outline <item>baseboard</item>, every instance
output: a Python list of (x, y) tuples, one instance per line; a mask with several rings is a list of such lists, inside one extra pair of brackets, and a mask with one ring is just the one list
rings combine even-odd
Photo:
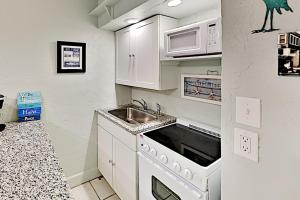
[(67, 177), (67, 180), (71, 188), (72, 188), (94, 179), (100, 176), (101, 174), (97, 168), (92, 169), (88, 170), (87, 170), (74, 175), (69, 177)]

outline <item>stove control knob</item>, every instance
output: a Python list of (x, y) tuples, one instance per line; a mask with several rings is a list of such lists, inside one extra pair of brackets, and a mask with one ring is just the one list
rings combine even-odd
[(161, 155), (160, 158), (161, 162), (164, 162), (162, 163), (167, 164), (168, 163), (168, 159), (166, 155)]
[(157, 155), (157, 151), (153, 148), (151, 148), (150, 153), (152, 156), (156, 157)]
[(186, 178), (190, 180), (192, 180), (193, 176), (192, 172), (188, 169), (185, 169), (184, 172), (185, 179)]
[(173, 164), (173, 168), (176, 172), (180, 172), (181, 170), (181, 165), (180, 167), (179, 163), (175, 162)]
[(150, 150), (150, 149), (149, 145), (145, 144), (143, 145), (143, 149), (145, 152), (149, 152)]

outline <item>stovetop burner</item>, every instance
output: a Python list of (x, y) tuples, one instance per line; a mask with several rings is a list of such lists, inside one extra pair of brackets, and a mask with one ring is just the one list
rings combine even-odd
[(161, 144), (200, 165), (206, 167), (213, 163), (221, 157), (221, 143), (220, 138), (215, 137), (207, 134), (203, 132), (196, 130), (190, 128), (180, 124), (175, 124), (167, 127), (152, 131), (144, 134), (146, 136)]

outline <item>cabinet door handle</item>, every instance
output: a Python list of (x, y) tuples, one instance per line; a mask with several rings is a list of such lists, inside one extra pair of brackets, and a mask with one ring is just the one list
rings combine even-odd
[(112, 166), (116, 166), (116, 164), (112, 162)]
[(112, 164), (114, 162), (111, 160), (109, 160), (109, 163)]
[(132, 59), (133, 57), (132, 62), (132, 66), (134, 69), (135, 65), (135, 54), (132, 54)]

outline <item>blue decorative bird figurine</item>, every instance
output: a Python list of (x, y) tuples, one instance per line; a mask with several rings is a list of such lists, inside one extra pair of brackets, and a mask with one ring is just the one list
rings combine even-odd
[[(266, 11), (264, 23), (261, 29), (252, 31), (252, 33), (269, 32), (278, 30), (280, 29), (274, 29), (273, 26), (273, 20), (274, 10), (276, 10), (281, 16), (282, 12), (281, 9), (285, 9), (284, 10), (293, 12), (292, 8), (289, 6), (287, 0), (263, 0), (266, 5)], [(267, 30), (265, 29), (266, 25), (269, 15), (270, 13), (270, 29)]]

